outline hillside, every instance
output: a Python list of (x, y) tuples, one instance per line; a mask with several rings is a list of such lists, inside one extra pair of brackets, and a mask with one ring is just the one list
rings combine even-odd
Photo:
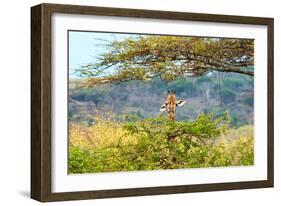
[(231, 126), (236, 127), (249, 124), (253, 124), (253, 78), (248, 76), (231, 73), (223, 73), (213, 72), (203, 77), (193, 78), (182, 77), (170, 82), (163, 81), (159, 78), (155, 78), (149, 81), (132, 81), (115, 84), (101, 85), (89, 88), (85, 88), (81, 87), (85, 81), (81, 79), (70, 80), (69, 85), (69, 120), (72, 122), (85, 122), (91, 126), (93, 123), (94, 115), (111, 112), (118, 119), (120, 115), (133, 114), (140, 118), (157, 117), (161, 112), (159, 111), (160, 107), (164, 102), (168, 90), (176, 91), (177, 99), (181, 99), (186, 101), (185, 106), (177, 108), (176, 117), (177, 120), (192, 120), (202, 113), (208, 114), (213, 112), (217, 117), (227, 111), (231, 118)]

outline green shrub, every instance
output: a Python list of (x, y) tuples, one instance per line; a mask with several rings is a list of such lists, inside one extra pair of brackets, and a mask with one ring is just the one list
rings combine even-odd
[(68, 172), (71, 173), (84, 173), (91, 172), (89, 169), (91, 165), (91, 160), (89, 151), (80, 149), (80, 148), (71, 147), (69, 148), (68, 167)]
[(229, 119), (226, 114), (215, 119), (213, 114), (205, 115), (201, 114), (195, 121), (171, 121), (164, 117), (146, 119), (144, 120), (137, 120), (133, 118), (123, 126), (129, 136), (138, 138), (136, 143), (120, 144), (113, 145), (105, 148), (94, 147), (85, 149), (75, 146), (70, 146), (69, 153), (69, 173), (87, 173), (102, 172), (125, 171), (152, 170), (190, 168), (213, 167), (235, 165), (249, 165), (253, 164), (253, 138), (242, 137), (229, 143), (223, 142), (219, 140), (228, 130)]

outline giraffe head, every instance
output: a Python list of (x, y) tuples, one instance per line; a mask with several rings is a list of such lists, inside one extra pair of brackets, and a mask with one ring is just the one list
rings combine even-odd
[(184, 105), (185, 103), (185, 101), (181, 100), (177, 100), (176, 97), (176, 93), (174, 92), (168, 91), (168, 94), (167, 94), (165, 103), (161, 106), (160, 111), (167, 111), (168, 117), (169, 119), (174, 120), (175, 120), (176, 107), (180, 107)]

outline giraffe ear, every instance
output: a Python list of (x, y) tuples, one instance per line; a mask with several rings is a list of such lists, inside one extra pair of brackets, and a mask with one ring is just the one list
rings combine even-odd
[(166, 105), (164, 103), (160, 108), (161, 113), (162, 112), (166, 110)]
[(185, 103), (185, 101), (183, 100), (179, 100), (175, 103), (177, 104), (175, 105), (180, 107), (184, 105)]

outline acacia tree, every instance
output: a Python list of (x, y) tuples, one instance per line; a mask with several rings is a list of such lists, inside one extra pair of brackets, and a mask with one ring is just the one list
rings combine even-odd
[(168, 81), (173, 80), (180, 76), (193, 77), (202, 76), (212, 71), (227, 72), (233, 72), (251, 76), (255, 75), (253, 69), (248, 69), (254, 65), (254, 44), (253, 40), (241, 39), (212, 38), (192, 37), (167, 36), (139, 36), (135, 38), (128, 38), (121, 41), (114, 41), (106, 43), (107, 51), (99, 57), (97, 62), (88, 64), (76, 70), (81, 76), (90, 78), (87, 80), (90, 85), (121, 82), (133, 80), (149, 80), (155, 77), (159, 77), (163, 80)]

